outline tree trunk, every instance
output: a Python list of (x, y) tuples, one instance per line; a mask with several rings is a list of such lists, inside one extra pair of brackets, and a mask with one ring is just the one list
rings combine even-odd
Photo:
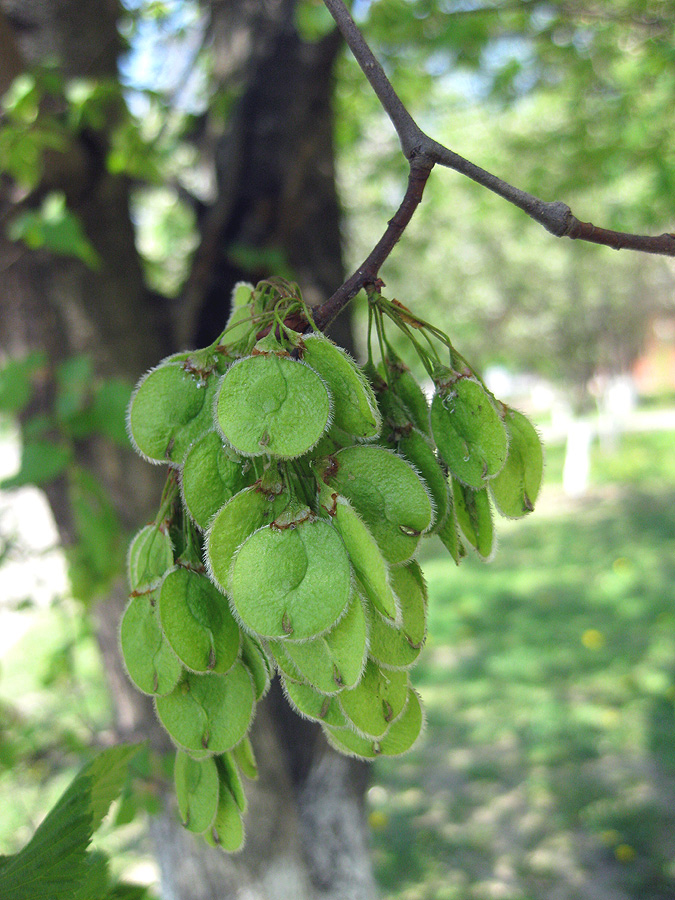
[[(217, 174), (218, 195), (201, 220), (201, 242), (180, 308), (161, 304), (145, 287), (129, 214), (129, 183), (105, 170), (106, 136), (103, 132), (77, 134), (67, 152), (50, 156), (34, 204), (50, 189), (63, 190), (103, 263), (95, 272), (74, 259), (23, 249), (0, 235), (0, 271), (4, 271), (5, 299), (0, 307), (0, 333), (9, 354), (46, 347), (52, 364), (75, 353), (90, 353), (99, 374), (134, 379), (177, 346), (203, 346), (222, 329), (233, 283), (274, 274), (265, 265), (271, 249), (280, 253), (310, 302), (319, 302), (342, 281), (338, 207), (334, 183), (331, 100), (333, 63), (339, 44), (333, 35), (312, 46), (301, 42), (293, 25), (294, 0), (221, 0), (212, 4), (211, 35), (218, 76), (240, 78), (241, 98), (226, 136), (207, 121)], [(197, 841), (179, 825), (169, 789), (164, 801), (166, 811), (150, 825), (162, 873), (162, 900), (291, 900), (368, 900), (376, 894), (369, 860), (363, 803), (367, 772), (363, 764), (339, 756), (326, 746), (319, 728), (292, 714), (278, 689), (273, 689), (254, 723), (253, 737), (261, 769), (261, 779), (250, 787), (246, 845), (242, 853), (231, 858)], [(119, 45), (115, 0), (0, 0), (0, 44), (13, 39), (11, 59), (29, 65), (48, 56), (60, 59), (65, 76), (115, 77)], [(78, 442), (78, 459), (106, 486), (125, 526), (130, 530), (152, 518), (160, 496), (161, 473), (99, 437)], [(168, 740), (154, 718), (149, 701), (130, 686), (119, 659), (117, 629), (127, 590), (121, 578), (95, 613), (101, 647), (115, 704), (119, 739), (149, 737), (156, 748), (168, 748)], [(75, 540), (67, 486), (62, 478), (47, 491), (64, 544)], [(0, 215), (4, 218), (18, 201), (8, 180), (0, 182)], [(224, 51), (233, 37), (246, 38), (241, 59)], [(256, 251), (257, 264), (245, 271), (240, 263), (242, 247)], [(46, 380), (37, 402), (47, 405), (54, 387)]]

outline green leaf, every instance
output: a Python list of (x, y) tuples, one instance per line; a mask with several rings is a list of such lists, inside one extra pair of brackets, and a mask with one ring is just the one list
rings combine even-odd
[(69, 493), (78, 538), (78, 542), (68, 549), (69, 573), (74, 593), (82, 600), (87, 601), (106, 590), (111, 580), (125, 569), (125, 542), (119, 518), (105, 489), (90, 473), (79, 467), (71, 467)]
[(17, 415), (23, 411), (32, 398), (34, 389), (33, 385), (34, 375), (47, 364), (47, 355), (42, 351), (35, 351), (20, 359), (11, 359), (0, 368), (0, 410), (13, 415)]
[(0, 481), (0, 489), (7, 490), (28, 485), (41, 485), (52, 481), (58, 477), (64, 472), (71, 460), (71, 452), (67, 447), (48, 440), (31, 440), (24, 443), (22, 450), (20, 470), (15, 475)]
[(104, 751), (82, 770), (48, 814), (26, 846), (13, 856), (3, 858), (0, 868), (0, 897), (4, 900), (72, 900), (73, 896), (77, 896), (89, 874), (94, 874), (90, 867), (87, 849), (94, 831), (99, 827), (113, 800), (118, 796), (126, 780), (129, 761), (138, 750), (138, 745), (121, 745)]
[(96, 390), (88, 415), (91, 424), (92, 430), (106, 436), (119, 446), (129, 448), (129, 440), (126, 428), (126, 413), (130, 400), (132, 389), (128, 382), (120, 379), (106, 379)]
[(39, 211), (30, 211), (24, 212), (14, 218), (8, 228), (8, 237), (14, 241), (22, 241), (31, 249), (45, 249), (55, 254), (76, 257), (93, 269), (98, 269), (102, 263), (100, 257), (86, 236), (78, 216), (67, 208), (65, 195), (61, 192), (54, 192), (46, 196)]
[(57, 366), (56, 373), (56, 379), (57, 389), (54, 408), (57, 419), (65, 423), (82, 411), (87, 403), (91, 388), (93, 377), (93, 366), (91, 358), (87, 355), (81, 354), (64, 361)]

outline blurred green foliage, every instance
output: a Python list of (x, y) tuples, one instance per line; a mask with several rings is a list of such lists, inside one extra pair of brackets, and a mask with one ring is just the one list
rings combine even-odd
[[(474, 558), (455, 569), (431, 555), (423, 561), (430, 597), (429, 638), (415, 679), (429, 713), (425, 737), (406, 758), (395, 763), (377, 762), (370, 797), (375, 859), (387, 900), (476, 900), (490, 895), (523, 900), (557, 897), (665, 900), (675, 891), (675, 815), (672, 801), (675, 782), (675, 618), (673, 587), (675, 576), (675, 495), (669, 454), (662, 452), (673, 432), (625, 435), (613, 451), (595, 446), (592, 465), (599, 481), (586, 499), (570, 503), (551, 479), (535, 516), (503, 533), (496, 558), (486, 567)], [(640, 477), (622, 486), (615, 479), (629, 471)]]
[[(9, 490), (28, 485), (45, 486), (58, 479), (64, 479), (72, 509), (75, 540), (65, 551), (68, 558), (71, 586), (75, 596), (87, 604), (104, 594), (112, 582), (124, 569), (126, 537), (114, 507), (104, 488), (77, 460), (77, 448), (80, 443), (97, 435), (124, 447), (128, 446), (125, 423), (132, 386), (118, 379), (105, 379), (95, 376), (90, 357), (82, 355), (65, 360), (52, 369), (44, 353), (34, 353), (25, 358), (8, 360), (0, 369), (0, 415), (21, 416), (21, 458), (18, 472), (0, 481), (0, 489)], [(44, 392), (47, 385), (49, 401), (46, 412), (31, 415), (31, 402), (38, 391)]]

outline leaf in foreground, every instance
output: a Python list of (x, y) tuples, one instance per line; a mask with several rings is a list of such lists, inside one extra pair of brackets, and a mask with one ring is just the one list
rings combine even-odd
[(7, 900), (68, 900), (82, 886), (90, 870), (87, 849), (94, 831), (99, 827), (112, 802), (119, 793), (126, 779), (128, 762), (139, 749), (138, 745), (121, 745), (102, 752), (79, 773), (40, 825), (30, 841), (15, 855), (0, 858), (0, 897)]

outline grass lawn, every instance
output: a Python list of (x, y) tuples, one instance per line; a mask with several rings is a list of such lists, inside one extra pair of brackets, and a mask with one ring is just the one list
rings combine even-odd
[(417, 746), (406, 758), (377, 762), (369, 795), (372, 840), (378, 877), (389, 900), (671, 900), (675, 895), (675, 546), (675, 435), (628, 435), (616, 451), (593, 451), (594, 488), (584, 500), (571, 502), (552, 484), (534, 516), (520, 523), (498, 522), (501, 538), (496, 557), (488, 566), (471, 558), (457, 568), (436, 550), (422, 560), (429, 587), (429, 639), (414, 677), (427, 709), (427, 730)]

